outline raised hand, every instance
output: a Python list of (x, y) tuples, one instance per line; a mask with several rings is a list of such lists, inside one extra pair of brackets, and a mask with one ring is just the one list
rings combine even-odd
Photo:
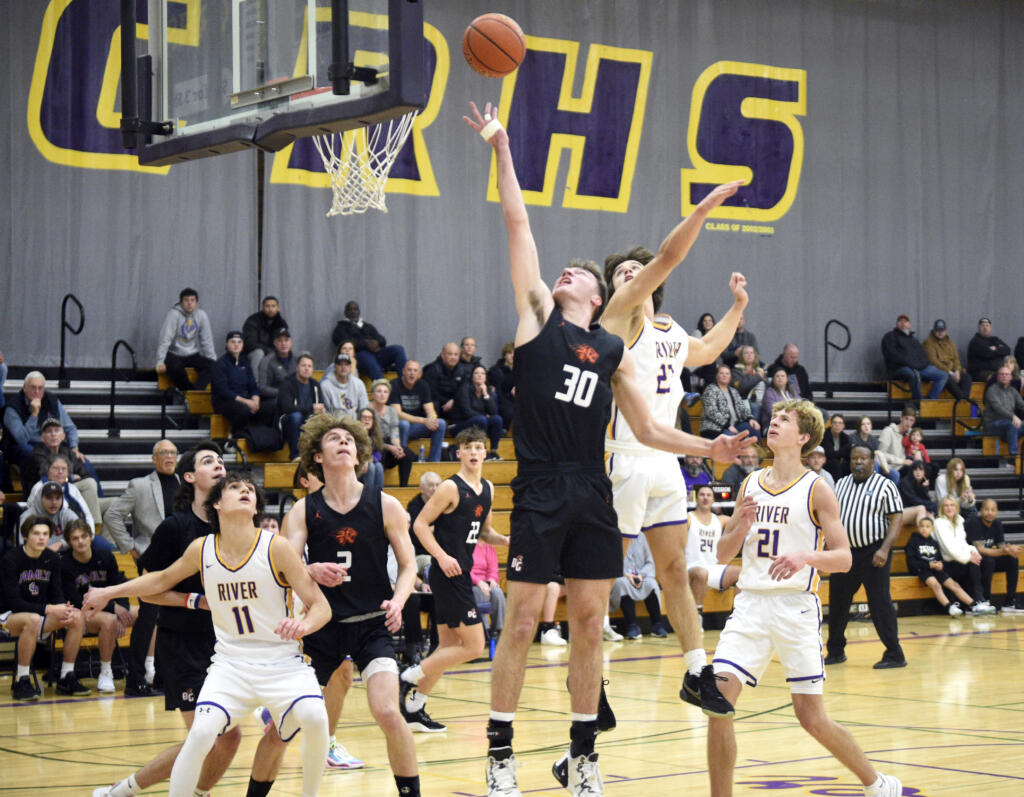
[[(481, 133), (487, 124), (493, 120), (497, 120), (497, 106), (493, 106), (490, 102), (485, 103), (483, 114), (481, 114), (474, 102), (470, 101), (470, 107), (474, 118), (463, 115), (463, 119), (470, 127), (478, 133)], [(507, 143), (508, 139), (507, 132), (500, 125), (487, 140), (490, 145), (496, 148), (502, 143)]]

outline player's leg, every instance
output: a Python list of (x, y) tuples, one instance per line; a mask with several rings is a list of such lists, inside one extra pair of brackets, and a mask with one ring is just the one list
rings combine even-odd
[[(709, 717), (707, 733), (707, 757), (712, 797), (732, 797), (733, 775), (737, 752), (734, 728), (734, 720), (730, 717)], [(720, 676), (719, 688), (724, 698), (734, 706), (742, 688), (742, 684), (734, 674), (727, 672)]]
[(418, 666), (422, 671), (422, 676), (416, 681), (408, 680), (403, 672), (403, 679), (415, 685), (418, 692), (427, 695), (446, 671), (457, 665), (470, 661), (483, 655), (485, 643), (482, 624), (478, 623), (473, 625), (460, 625), (453, 628), (444, 624), (438, 624), (439, 645), (428, 657), (422, 660)]
[(416, 779), (418, 796), (418, 770), (412, 733), (399, 709), (398, 700), (398, 678), (397, 667), (393, 659), (389, 660), (376, 659), (362, 672), (366, 683), (367, 699), (371, 714), (385, 735), (390, 767), (396, 779)]
[(545, 597), (546, 585), (511, 580), (508, 584), (505, 628), (498, 642), (492, 671), (491, 712), (514, 713), (517, 706), (522, 688), (526, 659), (535, 634)]
[(222, 708), (209, 703), (197, 705), (197, 711), (190, 712), (189, 731), (185, 741), (173, 764), (170, 775), (169, 790), (170, 797), (192, 797), (198, 787), (201, 792), (209, 791), (226, 769), (229, 760), (214, 780), (202, 779), (205, 774), (209, 779), (213, 774), (209, 765), (211, 758), (221, 758), (214, 755), (214, 749), (219, 739), (233, 739), (232, 757), (237, 747), (240, 735), (237, 725), (228, 730), (231, 719)]
[[(209, 791), (216, 785), (227, 770), (231, 763), (240, 743), (241, 737), (240, 726), (236, 725), (215, 738), (212, 747), (201, 761), (201, 766), (197, 783), (199, 791), (204, 793)], [(190, 733), (194, 722), (197, 711), (182, 711), (181, 715)], [(224, 714), (220, 712), (219, 723), (222, 730), (225, 726)], [(161, 780), (169, 776), (172, 766), (167, 773)], [(176, 759), (172, 758), (170, 763), (173, 765)]]
[(302, 731), (301, 754), (303, 776), (302, 797), (314, 797), (318, 792), (323, 773), (323, 763), (329, 751), (328, 719), (323, 701), (316, 699), (300, 699), (292, 709), (295, 719)]
[(690, 589), (697, 607), (702, 606), (706, 592), (707, 587), (708, 571), (704, 568), (700, 566), (691, 566), (688, 571), (688, 577)]

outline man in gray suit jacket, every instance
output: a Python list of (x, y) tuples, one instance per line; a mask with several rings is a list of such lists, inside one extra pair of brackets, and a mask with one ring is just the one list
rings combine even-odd
[[(179, 484), (175, 472), (178, 450), (172, 441), (164, 439), (154, 445), (152, 459), (156, 470), (131, 480), (123, 493), (112, 503), (103, 516), (103, 527), (121, 553), (130, 553), (136, 561), (148, 546), (156, 528), (172, 510), (173, 500)], [(125, 690), (125, 695), (146, 696), (157, 694), (151, 685), (153, 679), (152, 644), (158, 609), (156, 605), (140, 601), (138, 618), (132, 629)], [(126, 528), (129, 520), (132, 529)]]

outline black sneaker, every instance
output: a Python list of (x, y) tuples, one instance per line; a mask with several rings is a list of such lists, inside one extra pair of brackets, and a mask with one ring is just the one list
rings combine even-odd
[(689, 672), (684, 676), (683, 686), (679, 694), (681, 699), (695, 706), (699, 706), (706, 715), (721, 718), (729, 718), (734, 716), (735, 712), (734, 707), (724, 697), (718, 689), (717, 680), (726, 680), (720, 676), (716, 676), (711, 665), (704, 665), (698, 677)]
[(597, 726), (599, 732), (604, 732), (612, 730), (616, 727), (617, 723), (615, 714), (608, 701), (604, 686), (609, 683), (607, 679), (602, 679), (602, 683), (599, 696), (599, 701), (597, 715)]
[(433, 720), (426, 712), (424, 707), (415, 712), (410, 712), (405, 708), (404, 701), (400, 706), (401, 712), (408, 725), (411, 730), (426, 733), (434, 733), (446, 731), (446, 725)]
[(144, 682), (126, 681), (124, 692), (125, 696), (136, 697), (149, 697), (158, 696), (163, 693), (154, 687)]
[(90, 695), (92, 690), (85, 686), (78, 680), (72, 671), (58, 680), (56, 687), (57, 694), (69, 696), (85, 696)]
[(564, 788), (568, 788), (568, 783), (569, 777), (568, 773), (569, 761), (569, 755), (568, 751), (552, 766), (551, 770), (554, 777), (560, 784)]
[(34, 684), (29, 676), (23, 676), (12, 683), (12, 698), (16, 701), (34, 701), (39, 699), (41, 692)]

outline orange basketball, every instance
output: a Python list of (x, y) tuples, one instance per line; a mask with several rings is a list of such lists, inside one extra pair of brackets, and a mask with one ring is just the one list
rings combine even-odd
[(463, 39), (463, 54), (468, 64), (479, 74), (490, 77), (500, 77), (508, 74), (515, 70), (523, 60), (526, 50), (525, 35), (516, 21), (506, 15), (498, 13), (486, 13), (474, 19), (466, 29)]

